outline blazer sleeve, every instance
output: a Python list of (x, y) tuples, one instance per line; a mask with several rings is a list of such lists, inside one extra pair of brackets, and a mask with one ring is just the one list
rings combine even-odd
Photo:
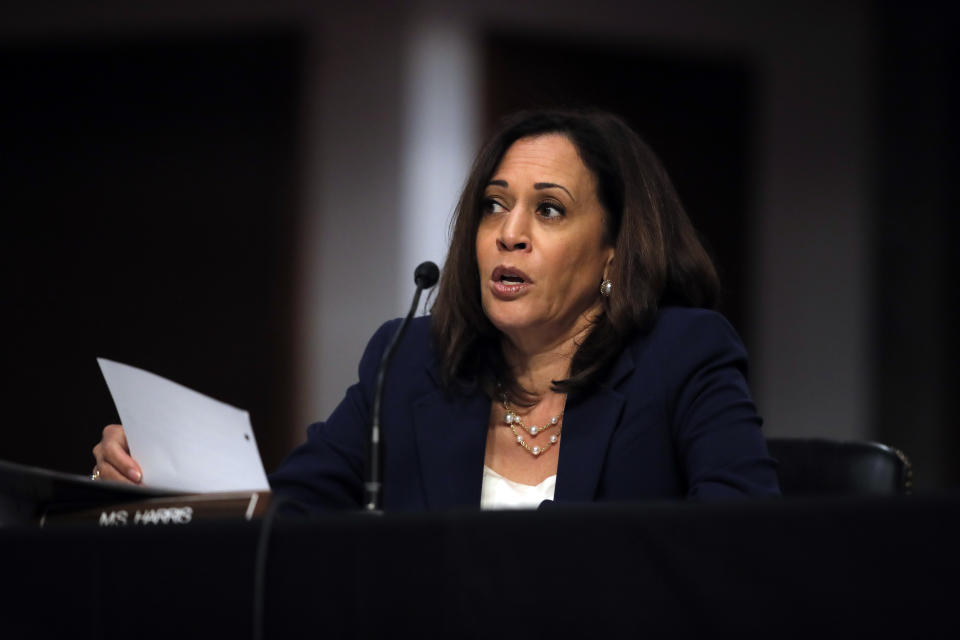
[(337, 510), (358, 508), (362, 505), (364, 473), (368, 452), (368, 429), (377, 365), (400, 320), (393, 320), (382, 325), (368, 343), (358, 368), (358, 381), (348, 389), (344, 398), (326, 421), (313, 423), (308, 427), (306, 442), (294, 449), (275, 471), (268, 476), (271, 488), (277, 494), (318, 510)]
[(713, 312), (703, 311), (695, 315), (678, 336), (678, 346), (665, 366), (673, 383), (670, 396), (672, 424), (679, 460), (687, 477), (688, 499), (709, 500), (746, 496), (779, 496), (775, 460), (770, 457), (761, 428), (762, 421), (757, 413), (747, 385), (747, 356), (745, 348), (734, 330), (722, 316)]

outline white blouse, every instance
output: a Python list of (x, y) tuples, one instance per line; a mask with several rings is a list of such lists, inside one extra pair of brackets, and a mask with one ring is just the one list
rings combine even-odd
[(555, 494), (556, 474), (550, 476), (535, 486), (520, 483), (507, 479), (485, 465), (483, 469), (482, 489), (480, 507), (485, 510), (498, 509), (536, 509), (543, 500), (552, 500)]

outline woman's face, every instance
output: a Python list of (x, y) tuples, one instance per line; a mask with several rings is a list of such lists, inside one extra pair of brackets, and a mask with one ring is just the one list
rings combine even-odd
[(605, 214), (597, 196), (594, 176), (581, 160), (575, 146), (562, 134), (546, 134), (517, 140), (506, 152), (485, 190), (484, 211), (477, 233), (476, 246), (483, 309), (491, 322), (518, 346), (531, 342), (556, 342), (575, 335), (601, 307), (599, 286), (615, 252), (604, 240)]

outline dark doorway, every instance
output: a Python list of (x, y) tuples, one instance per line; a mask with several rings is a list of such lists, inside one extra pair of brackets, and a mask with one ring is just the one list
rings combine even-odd
[(136, 41), (106, 41), (8, 46), (0, 49), (0, 149), (0, 209), (3, 213), (4, 419), (0, 458), (75, 472), (86, 472), (93, 466), (90, 451), (105, 424), (118, 419), (94, 358), (103, 356), (140, 366), (250, 411), (267, 468), (272, 467), (288, 444), (274, 432), (289, 422), (292, 247), (296, 211), (297, 119), (302, 51), (296, 34), (257, 34), (168, 38), (155, 35)]

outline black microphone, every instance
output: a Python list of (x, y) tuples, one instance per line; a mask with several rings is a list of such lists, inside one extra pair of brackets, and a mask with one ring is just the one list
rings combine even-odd
[[(438, 266), (431, 261), (426, 261), (416, 267), (414, 275), (414, 282), (419, 289), (429, 289), (437, 283), (440, 273)], [(419, 296), (420, 291), (418, 290), (415, 296)]]
[(435, 285), (439, 278), (440, 272), (436, 264), (427, 260), (416, 267), (414, 275), (416, 289), (410, 310), (400, 325), (383, 353), (377, 370), (371, 419), (369, 467), (365, 484), (366, 498), (365, 510), (369, 512), (380, 513), (382, 505), (382, 479), (383, 463), (381, 454), (382, 442), (380, 425), (381, 419), (381, 405), (386, 372), (393, 354), (415, 313), (422, 291)]

